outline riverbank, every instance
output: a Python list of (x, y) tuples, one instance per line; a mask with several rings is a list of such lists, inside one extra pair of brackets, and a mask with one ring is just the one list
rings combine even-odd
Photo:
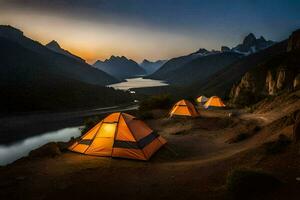
[(134, 110), (138, 109), (138, 104), (126, 104), (112, 107), (98, 108), (89, 110), (75, 111), (64, 112), (34, 113), (24, 113), (17, 115), (4, 116), (0, 117), (0, 144), (9, 144), (14, 143), (23, 139), (33, 136), (42, 134), (46, 132), (53, 131), (69, 127), (82, 126), (84, 119), (90, 117), (98, 115), (105, 115), (109, 113), (116, 112), (120, 112)]

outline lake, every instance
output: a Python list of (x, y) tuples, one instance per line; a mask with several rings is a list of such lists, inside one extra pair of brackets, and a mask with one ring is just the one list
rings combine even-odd
[(0, 145), (0, 165), (5, 165), (10, 163), (24, 156), (27, 156), (31, 150), (35, 149), (49, 142), (65, 142), (69, 141), (71, 137), (77, 137), (81, 135), (80, 129), (79, 128), (81, 127), (73, 127), (69, 128), (66, 128), (55, 131), (45, 133), (41, 135), (37, 136), (30, 137), (14, 144), (8, 145)]
[(126, 81), (114, 84), (108, 85), (108, 87), (112, 87), (116, 89), (123, 90), (127, 90), (136, 88), (153, 87), (168, 86), (169, 84), (163, 81), (150, 79), (145, 79), (141, 77), (137, 78), (133, 78), (125, 79)]

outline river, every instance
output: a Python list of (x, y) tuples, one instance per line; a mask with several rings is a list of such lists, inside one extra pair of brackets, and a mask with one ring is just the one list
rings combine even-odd
[(136, 88), (153, 87), (168, 86), (169, 84), (163, 81), (150, 79), (145, 79), (141, 77), (137, 78), (133, 78), (125, 79), (125, 81), (119, 83), (108, 85), (108, 87), (112, 87), (116, 89), (124, 90), (128, 90)]
[[(3, 118), (1, 120), (0, 127), (5, 131), (1, 133), (2, 137), (7, 137), (12, 134), (14, 134), (14, 139), (19, 139), (15, 142), (11, 143), (11, 140), (4, 140), (0, 142), (0, 165), (6, 165), (26, 155), (32, 150), (37, 148), (49, 142), (67, 141), (72, 137), (76, 137), (80, 136), (79, 126), (74, 125), (76, 124), (81, 125), (83, 120), (85, 117), (114, 112), (124, 111), (137, 109), (138, 105), (130, 105), (128, 106), (119, 106), (96, 109), (85, 111), (81, 111), (65, 113), (33, 114), (26, 116), (15, 116)], [(111, 85), (109, 87), (122, 90), (130, 90), (135, 88), (167, 86), (168, 84), (162, 81), (149, 79), (137, 78), (130, 78), (123, 82)], [(50, 131), (39, 133), (40, 125), (42, 125), (40, 130), (47, 129), (51, 130), (53, 128), (58, 129), (55, 131)], [(32, 133), (26, 138), (24, 138), (24, 129)], [(66, 126), (70, 126), (74, 126), (70, 128), (66, 128)], [(7, 142), (9, 144), (2, 144)]]
[(70, 127), (72, 128), (67, 128), (61, 129), (57, 131), (48, 132), (41, 135), (30, 137), (16, 143), (15, 143), (8, 145), (0, 145), (0, 165), (5, 165), (10, 163), (24, 156), (28, 155), (28, 153), (32, 150), (37, 148), (49, 142), (65, 142), (69, 141), (71, 137), (77, 137), (81, 135), (80, 129), (79, 128), (81, 127)]

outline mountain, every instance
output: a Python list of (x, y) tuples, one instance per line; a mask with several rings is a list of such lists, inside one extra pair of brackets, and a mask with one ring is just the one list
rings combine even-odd
[(270, 59), (274, 56), (278, 55), (286, 51), (287, 41), (283, 41), (278, 43), (277, 43), (270, 47), (253, 54), (243, 57), (239, 60), (227, 66), (221, 70), (215, 73), (210, 76), (205, 80), (196, 81), (188, 86), (189, 92), (194, 94), (199, 95), (204, 94), (208, 96), (217, 95), (222, 97), (226, 97), (230, 92), (232, 86), (241, 79), (244, 74), (254, 67), (260, 64), (265, 62)]
[(153, 73), (159, 69), (163, 64), (167, 62), (166, 60), (158, 60), (153, 62), (146, 59), (144, 59), (140, 65), (146, 72), (148, 75)]
[(109, 106), (123, 103), (131, 101), (131, 97), (127, 93), (102, 86), (85, 83), (74, 79), (67, 78), (61, 74), (57, 74), (56, 72), (50, 69), (54, 66), (47, 60), (49, 59), (16, 43), (0, 36), (0, 52), (1, 56), (0, 63), (0, 94), (2, 99), (1, 101), (0, 108), (1, 112), (20, 112), (42, 110), (58, 111), (79, 108), (85, 108)]
[(217, 53), (199, 57), (188, 62), (181, 66), (181, 67), (169, 72), (168, 73), (166, 77), (164, 77), (164, 80), (173, 85), (184, 86), (184, 85), (188, 85), (196, 81), (204, 80), (210, 76), (211, 75), (215, 73), (240, 59), (241, 55), (241, 54), (236, 53), (232, 52), (224, 52), (222, 53)]
[(208, 50), (204, 49), (199, 49), (199, 50), (195, 52), (188, 55), (173, 58), (169, 60), (155, 72), (149, 76), (147, 77), (154, 79), (162, 80), (166, 80), (169, 75), (168, 74), (173, 71), (174, 71), (179, 68), (180, 68), (186, 64), (194, 59), (204, 56), (209, 55), (210, 53)]
[(70, 57), (82, 62), (85, 62), (85, 60), (73, 54), (66, 50), (62, 49), (58, 43), (56, 42), (58, 41), (53, 40), (46, 45), (45, 46), (50, 49), (56, 52)]
[(274, 96), (279, 94), (284, 91), (288, 91), (299, 88), (300, 78), (300, 34), (300, 30), (299, 30), (292, 33), (292, 34), (289, 38), (287, 47), (285, 51), (254, 67), (244, 74), (240, 81), (231, 88), (230, 96), (231, 104), (243, 106), (255, 103), (267, 96)]
[(120, 80), (137, 76), (144, 75), (146, 74), (146, 71), (142, 68), (134, 61), (123, 56), (122, 57), (116, 56), (112, 56), (104, 61), (97, 60), (93, 65), (94, 67), (103, 71), (119, 79)]
[[(86, 63), (60, 53), (58, 53), (31, 39), (24, 36), (23, 32), (13, 27), (9, 26), (1, 25), (0, 28), (0, 37), (4, 38), (18, 44), (24, 48), (36, 53), (37, 58), (39, 58), (47, 63), (48, 68), (47, 69), (49, 73), (56, 74), (63, 77), (79, 81), (90, 84), (101, 85), (106, 85), (118, 82), (118, 80), (104, 72), (93, 67)], [(31, 62), (35, 62), (35, 58), (33, 56)], [(39, 71), (40, 66), (35, 66)]]
[(244, 39), (242, 43), (231, 49), (231, 51), (232, 51), (245, 54), (246, 55), (248, 55), (257, 52), (266, 48), (276, 43), (270, 40), (267, 41), (262, 35), (260, 38), (256, 38), (254, 34), (253, 33), (249, 33)]
[[(1, 112), (19, 112), (43, 110), (46, 111), (59, 111), (73, 109), (109, 106), (132, 101), (130, 94), (102, 86), (99, 84), (105, 84), (115, 80), (105, 73), (81, 62), (78, 65), (78, 61), (60, 54), (54, 52), (39, 44), (28, 39), (25, 39), (25, 43), (34, 46), (41, 50), (41, 53), (37, 52), (36, 49), (30, 49), (20, 44), (25, 37), (18, 31), (14, 30), (7, 30), (12, 34), (5, 34), (1, 26), (0, 31), (0, 53), (1, 57), (0, 62), (0, 94), (2, 99), (0, 106)], [(20, 41), (8, 39), (12, 36), (18, 36)], [(65, 62), (67, 67), (58, 65)], [(76, 73), (84, 73), (81, 75), (76, 76)], [(67, 70), (73, 70), (73, 73)], [(90, 80), (88, 76), (92, 76)], [(74, 67), (71, 68), (72, 63)]]
[[(267, 41), (264, 37), (256, 38), (254, 34), (252, 33), (251, 33), (245, 37), (242, 43), (231, 49), (227, 46), (223, 46), (221, 47), (221, 51), (217, 51), (213, 50), (209, 51), (205, 49), (201, 48), (197, 51), (188, 55), (182, 56), (175, 58), (170, 59), (169, 61), (164, 64), (161, 68), (149, 76), (149, 78), (161, 80), (165, 80), (170, 81), (170, 73), (176, 73), (176, 70), (180, 68), (186, 67), (188, 63), (195, 59), (199, 59), (202, 57), (214, 54), (224, 53), (229, 52), (243, 54), (241, 55), (247, 56), (253, 53), (254, 53), (258, 52), (275, 44), (275, 42), (269, 40)], [(192, 81), (197, 81), (195, 80), (189, 80)], [(171, 82), (172, 84), (172, 79)]]

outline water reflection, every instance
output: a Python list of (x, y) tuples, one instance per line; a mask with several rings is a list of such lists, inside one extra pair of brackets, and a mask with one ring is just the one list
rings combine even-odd
[(50, 132), (37, 136), (32, 137), (25, 139), (24, 140), (11, 145), (0, 145), (0, 165), (5, 165), (10, 163), (24, 156), (28, 155), (28, 153), (32, 150), (37, 148), (49, 142), (56, 142), (60, 141), (64, 142), (68, 141), (71, 137), (77, 137), (81, 135), (79, 127), (73, 127), (71, 128), (66, 128), (55, 131)]

